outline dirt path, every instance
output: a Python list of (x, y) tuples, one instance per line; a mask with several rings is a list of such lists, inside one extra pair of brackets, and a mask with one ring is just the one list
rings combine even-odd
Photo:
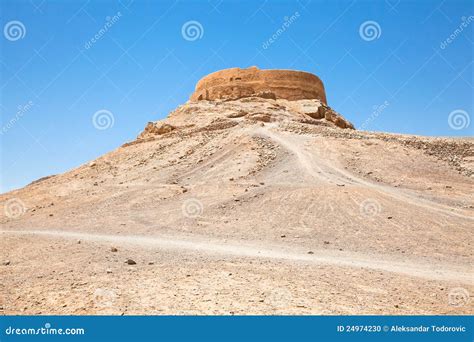
[(466, 284), (473, 284), (472, 268), (468, 267), (463, 268), (458, 265), (445, 265), (407, 261), (384, 260), (379, 256), (369, 256), (355, 253), (339, 252), (323, 250), (315, 251), (311, 254), (293, 247), (273, 245), (269, 248), (268, 244), (262, 246), (215, 240), (211, 241), (198, 238), (183, 237), (179, 239), (167, 237), (131, 235), (123, 235), (123, 236), (47, 230), (38, 230), (12, 231), (2, 230), (0, 234), (30, 235), (54, 238), (74, 239), (102, 243), (109, 243), (156, 249), (188, 251), (213, 255), (220, 255), (234, 257), (276, 259), (291, 262), (300, 262), (314, 264), (325, 264), (348, 267), (363, 268), (391, 272), (416, 277), (433, 280), (453, 281)]
[(307, 155), (305, 149), (300, 146), (300, 142), (292, 137), (288, 137), (274, 132), (266, 128), (260, 128), (254, 131), (257, 135), (262, 136), (269, 138), (276, 143), (281, 146), (297, 158), (298, 162), (295, 166), (299, 166), (302, 174), (306, 174), (310, 175), (312, 181), (327, 182), (333, 183), (337, 180), (333, 177), (329, 177), (317, 164), (313, 163), (311, 159)]
[(383, 195), (389, 196), (400, 201), (407, 203), (449, 216), (453, 216), (470, 221), (474, 221), (474, 217), (465, 215), (454, 208), (439, 204), (403, 190), (397, 189), (384, 185), (376, 184), (356, 176), (345, 170), (339, 167), (335, 161), (331, 159), (330, 146), (325, 146), (321, 148), (315, 148), (310, 152), (307, 151), (307, 144), (309, 138), (286, 134), (279, 133), (274, 130), (270, 131), (267, 127), (256, 129), (256, 134), (267, 137), (284, 148), (293, 155), (297, 157), (299, 169), (319, 181), (323, 180), (330, 183), (360, 185), (367, 189), (374, 190)]

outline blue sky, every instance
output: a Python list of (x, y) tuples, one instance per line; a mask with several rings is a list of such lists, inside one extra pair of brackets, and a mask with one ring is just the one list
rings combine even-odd
[[(474, 6), (472, 1), (209, 1), (96, 1), (0, 0), (2, 34), (0, 38), (1, 192), (23, 186), (40, 177), (66, 171), (103, 154), (135, 138), (147, 122), (164, 118), (168, 112), (187, 100), (198, 80), (206, 74), (223, 68), (257, 66), (261, 68), (297, 69), (314, 73), (322, 79), (326, 88), (328, 104), (355, 124), (368, 130), (438, 136), (470, 136), (473, 132), (473, 92)], [(102, 127), (92, 119), (98, 111), (114, 121)]]

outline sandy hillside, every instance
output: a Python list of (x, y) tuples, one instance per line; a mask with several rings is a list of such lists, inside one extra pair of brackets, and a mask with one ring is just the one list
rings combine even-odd
[(172, 112), (166, 120), (149, 124), (138, 138), (99, 158), (66, 173), (39, 180), (21, 189), (0, 195), (0, 296), (0, 313), (7, 314), (474, 314), (474, 305), (468, 294), (474, 294), (473, 251), (474, 189), (474, 139), (432, 138), (364, 132), (347, 128), (351, 125), (335, 113), (320, 117), (318, 100), (290, 100), (250, 97), (230, 101), (191, 101)]

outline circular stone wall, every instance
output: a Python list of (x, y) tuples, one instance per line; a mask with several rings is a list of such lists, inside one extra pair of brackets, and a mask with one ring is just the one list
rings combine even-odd
[(261, 70), (256, 67), (251, 67), (246, 69), (234, 68), (221, 70), (208, 75), (203, 78), (197, 83), (196, 88), (190, 99), (194, 101), (224, 99), (229, 100), (238, 99), (243, 97), (256, 96), (279, 98), (290, 100), (313, 99), (319, 99), (326, 105), (326, 97), (322, 81), (316, 76), (310, 73), (300, 71), (284, 70)]

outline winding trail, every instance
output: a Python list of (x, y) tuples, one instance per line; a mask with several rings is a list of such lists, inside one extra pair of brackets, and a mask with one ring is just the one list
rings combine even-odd
[(336, 165), (335, 161), (331, 159), (328, 146), (307, 152), (305, 143), (309, 141), (308, 138), (285, 134), (276, 132), (265, 127), (255, 131), (255, 134), (269, 138), (295, 156), (298, 161), (300, 169), (310, 176), (318, 182), (325, 181), (329, 183), (336, 183), (359, 185), (367, 189), (374, 190), (380, 194), (388, 196), (397, 200), (443, 214), (449, 216), (453, 216), (470, 221), (474, 221), (474, 217), (462, 214), (455, 209), (423, 198), (415, 194), (388, 186), (374, 183), (356, 176)]
[(333, 265), (343, 267), (349, 267), (390, 272), (412, 277), (422, 278), (432, 280), (451, 281), (470, 285), (474, 284), (472, 268), (458, 265), (440, 264), (383, 259), (380, 255), (372, 256), (356, 253), (321, 250), (309, 254), (300, 248), (283, 245), (261, 245), (205, 239), (200, 237), (192, 237), (187, 236), (183, 238), (136, 235), (117, 235), (95, 234), (80, 232), (45, 230), (1, 230), (0, 234), (25, 235), (57, 239), (77, 239), (99, 243), (113, 243), (117, 245), (164, 250), (184, 251), (204, 254), (259, 259), (270, 259), (291, 262), (299, 262), (312, 264)]

